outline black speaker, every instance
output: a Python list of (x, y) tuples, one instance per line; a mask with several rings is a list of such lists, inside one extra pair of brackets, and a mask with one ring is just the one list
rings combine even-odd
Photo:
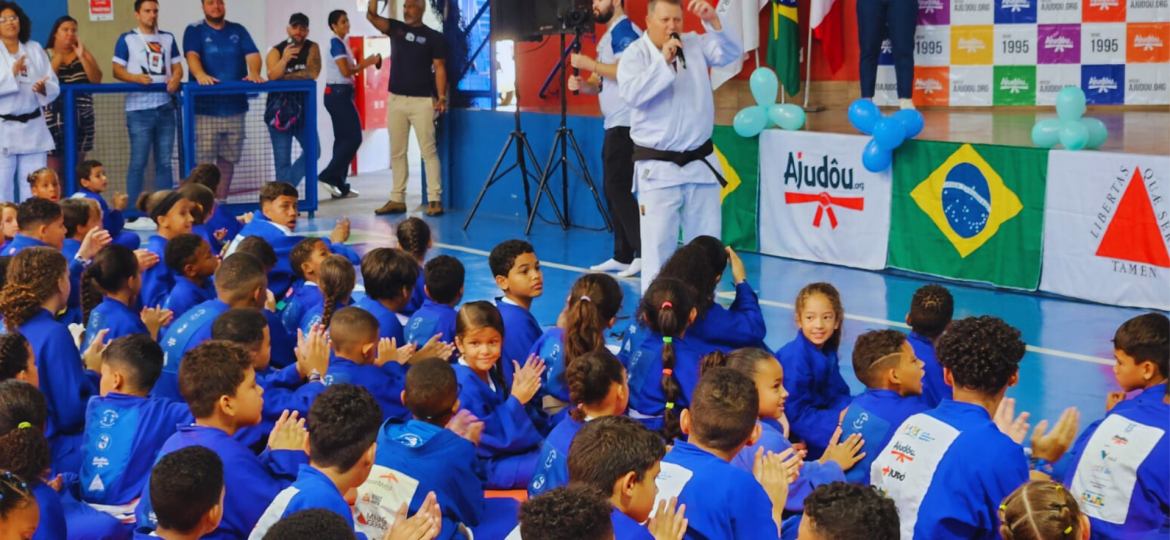
[(551, 0), (490, 0), (491, 34), (491, 39), (497, 41), (501, 40), (526, 41), (540, 41), (542, 35), (537, 31), (536, 14), (533, 4), (547, 2)]
[(492, 40), (539, 41), (542, 36), (576, 33), (580, 28), (587, 33), (593, 30), (592, 0), (490, 0)]

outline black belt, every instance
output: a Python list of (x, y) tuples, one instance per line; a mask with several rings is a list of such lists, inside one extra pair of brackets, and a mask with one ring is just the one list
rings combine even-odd
[(0, 119), (22, 123), (26, 123), (32, 120), (40, 117), (42, 113), (40, 109), (37, 109), (32, 112), (18, 115), (0, 115)]
[(709, 139), (696, 149), (683, 152), (660, 150), (644, 147), (634, 144), (633, 161), (663, 161), (670, 162), (682, 167), (694, 162), (700, 161), (709, 168), (723, 187), (727, 187), (727, 182), (717, 169), (705, 159), (715, 151), (713, 141)]

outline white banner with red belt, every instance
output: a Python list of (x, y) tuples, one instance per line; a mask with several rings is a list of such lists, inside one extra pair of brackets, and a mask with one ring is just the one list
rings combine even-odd
[(877, 174), (868, 172), (861, 163), (862, 152), (871, 137), (769, 129), (760, 136), (760, 250), (763, 254), (869, 269), (886, 268), (892, 186), (890, 171)]

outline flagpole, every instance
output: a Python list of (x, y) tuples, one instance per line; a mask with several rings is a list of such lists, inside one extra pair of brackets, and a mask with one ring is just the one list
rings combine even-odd
[(806, 78), (804, 86), (804, 100), (803, 109), (807, 112), (819, 112), (825, 110), (820, 105), (810, 107), (809, 101), (811, 78), (811, 53), (813, 38), (813, 29), (810, 24), (808, 31), (808, 39), (807, 46), (805, 50), (806, 58)]

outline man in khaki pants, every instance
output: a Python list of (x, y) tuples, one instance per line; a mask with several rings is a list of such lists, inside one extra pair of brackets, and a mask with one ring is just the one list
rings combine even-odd
[(440, 165), (435, 142), (435, 122), (437, 115), (445, 112), (447, 83), (445, 60), (446, 47), (443, 34), (424, 25), (422, 19), (426, 8), (426, 0), (405, 0), (403, 21), (378, 16), (376, 12), (376, 1), (370, 1), (366, 17), (378, 30), (391, 38), (391, 70), (387, 108), (387, 123), (391, 141), (391, 161), (394, 183), (390, 201), (376, 211), (377, 215), (406, 213), (405, 201), (408, 173), (407, 153), (410, 128), (413, 126), (424, 162), (427, 181), (427, 216), (442, 215)]

